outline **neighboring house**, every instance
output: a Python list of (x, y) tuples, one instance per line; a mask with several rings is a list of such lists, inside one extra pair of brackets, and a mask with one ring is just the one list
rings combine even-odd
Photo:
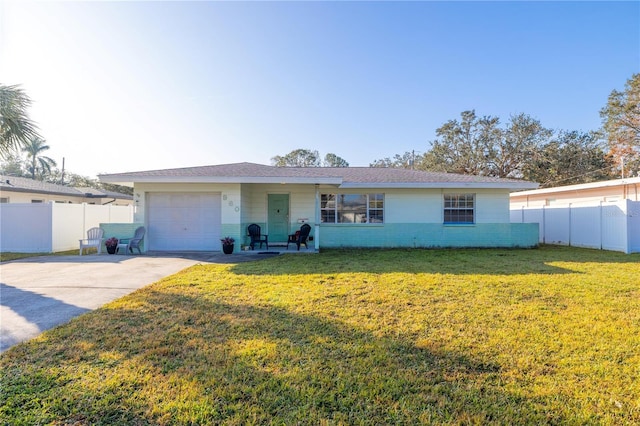
[(517, 192), (511, 194), (510, 205), (512, 223), (538, 223), (540, 228), (539, 235), (541, 243), (566, 245), (618, 251), (629, 253), (640, 252), (640, 177)]
[(640, 201), (640, 177), (621, 179), (549, 188), (516, 192), (510, 194), (510, 201), (511, 209), (518, 209), (524, 207), (534, 207), (601, 202), (615, 202), (627, 199), (633, 201)]
[(83, 203), (100, 205), (107, 204), (125, 206), (133, 204), (133, 198), (131, 195), (102, 190), (93, 188), (71, 187), (39, 181), (27, 178), (0, 175), (0, 203), (45, 203), (52, 202), (59, 203), (78, 204)]
[(311, 168), (277, 167), (248, 163), (220, 165), (100, 175), (99, 180), (134, 187), (135, 221), (147, 226), (147, 249), (155, 251), (217, 251), (221, 249), (220, 237), (231, 236), (237, 240), (235, 251), (248, 242), (246, 227), (252, 223), (260, 224), (271, 245), (286, 243), (288, 236), (300, 228), (302, 222), (313, 226), (311, 248), (354, 247), (532, 247), (538, 244), (538, 228), (536, 224), (511, 224), (509, 216), (509, 192), (517, 190), (535, 188), (537, 184), (518, 180), (385, 168), (352, 167), (348, 168)]

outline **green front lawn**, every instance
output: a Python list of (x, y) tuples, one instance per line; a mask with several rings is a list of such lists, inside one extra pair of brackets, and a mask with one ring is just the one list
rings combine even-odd
[[(68, 255), (79, 254), (79, 249), (74, 249), (76, 250), (71, 250), (59, 252), (51, 253), (27, 253), (5, 252), (0, 252), (0, 262), (4, 262), (26, 258), (42, 256), (64, 256)], [(95, 253), (97, 249), (88, 249), (84, 252), (90, 254)]]
[(343, 424), (640, 424), (640, 256), (562, 247), (545, 247), (534, 250), (441, 250), (329, 251), (316, 255), (288, 255), (235, 265), (197, 265), (145, 288), (5, 352), (0, 358), (0, 424), (287, 424), (334, 425)]

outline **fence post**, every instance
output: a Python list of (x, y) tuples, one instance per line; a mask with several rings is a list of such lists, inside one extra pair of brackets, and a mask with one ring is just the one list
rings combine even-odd
[(542, 208), (542, 226), (543, 240), (543, 244), (546, 244), (546, 214), (545, 205), (543, 205)]
[(569, 226), (568, 245), (572, 247), (572, 203), (569, 203), (568, 207), (569, 217)]
[(604, 249), (603, 248), (603, 233), (604, 235), (603, 228), (603, 202), (601, 199), (599, 202), (599, 232), (600, 246), (600, 250)]
[(83, 237), (81, 238), (85, 238), (84, 235), (86, 235), (86, 230), (87, 232), (86, 225), (86, 202), (83, 202), (82, 205), (83, 206), (82, 211), (83, 218), (82, 221), (82, 233)]

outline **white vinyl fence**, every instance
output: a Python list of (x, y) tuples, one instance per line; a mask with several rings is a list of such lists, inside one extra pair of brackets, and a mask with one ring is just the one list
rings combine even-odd
[(66, 251), (79, 248), (79, 239), (86, 238), (86, 232), (89, 228), (97, 227), (102, 223), (133, 223), (133, 206), (92, 205), (88, 204), (64, 204), (58, 203), (36, 204), (8, 203), (0, 205), (0, 251), (29, 253)]
[(640, 252), (640, 201), (622, 200), (618, 202), (601, 202), (597, 204), (574, 204), (539, 207), (526, 207), (510, 210), (511, 223), (538, 223), (540, 243), (565, 245), (634, 253)]

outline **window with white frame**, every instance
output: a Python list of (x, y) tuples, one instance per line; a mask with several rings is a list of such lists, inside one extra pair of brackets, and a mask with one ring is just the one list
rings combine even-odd
[(384, 194), (378, 193), (373, 194), (321, 194), (321, 201), (320, 206), (322, 223), (384, 223)]
[(444, 194), (444, 224), (471, 224), (475, 223), (475, 194)]

